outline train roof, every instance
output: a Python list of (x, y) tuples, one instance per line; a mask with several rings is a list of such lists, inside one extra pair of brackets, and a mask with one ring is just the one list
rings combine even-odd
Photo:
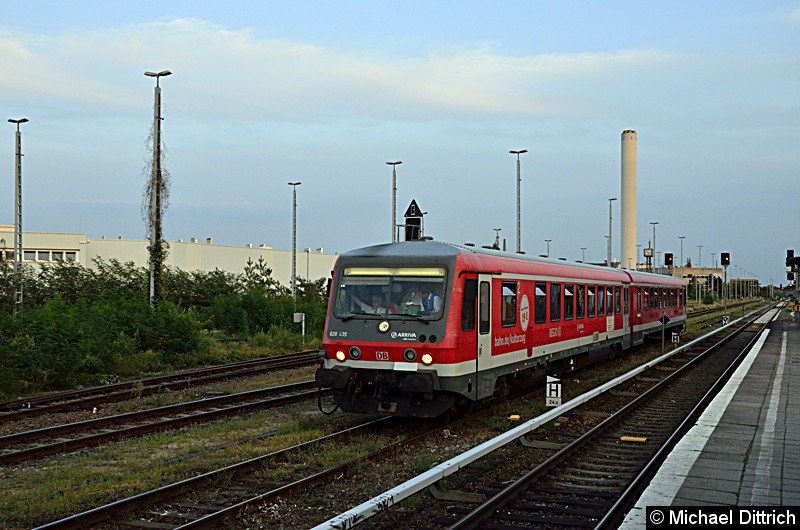
[(495, 262), (499, 268), (501, 262), (494, 261), (501, 258), (504, 268), (516, 263), (523, 267), (530, 263), (535, 263), (548, 273), (564, 268), (591, 271), (596, 276), (619, 281), (673, 285), (683, 285), (683, 281), (679, 278), (651, 273), (556, 259), (491, 249), (431, 240), (417, 240), (382, 244), (355, 249), (343, 253), (339, 256), (342, 264), (353, 258), (360, 260), (365, 258), (379, 261), (385, 260), (406, 259), (410, 262), (430, 263), (431, 260), (447, 263), (460, 259), (467, 264), (480, 264), (482, 269)]

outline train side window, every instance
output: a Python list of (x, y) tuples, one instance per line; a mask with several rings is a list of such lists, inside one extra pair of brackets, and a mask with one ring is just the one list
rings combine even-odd
[(599, 317), (604, 315), (605, 311), (605, 286), (597, 286), (597, 316)]
[(596, 286), (590, 285), (588, 288), (587, 314), (589, 318), (595, 317), (595, 292)]
[(546, 284), (543, 282), (537, 282), (535, 285), (535, 295), (534, 318), (534, 323), (543, 323), (546, 319), (546, 302), (547, 304), (546, 295)]
[(642, 288), (638, 286), (636, 293), (637, 296), (636, 301), (636, 309), (637, 313), (642, 311)]
[(490, 329), (490, 286), (488, 282), (480, 282), (479, 295), (479, 306), (480, 310), (479, 315), (479, 331), (482, 335), (488, 333)]
[(573, 318), (574, 310), (574, 284), (566, 284), (564, 290), (564, 320), (570, 320)]
[(517, 285), (515, 281), (504, 281), (502, 284), (502, 294), (501, 315), (502, 327), (508, 327), (516, 325), (516, 317)]
[(649, 304), (649, 290), (646, 288), (644, 288), (643, 299), (643, 304), (644, 310), (648, 310), (650, 309)]
[(627, 285), (623, 289), (623, 314), (627, 315), (628, 313), (629, 315), (629, 303), (630, 289)]
[(584, 318), (585, 312), (585, 303), (586, 285), (577, 285), (577, 313), (576, 315), (578, 319)]
[(550, 320), (554, 322), (561, 320), (561, 284), (554, 282), (550, 284)]
[(615, 314), (619, 314), (621, 311), (621, 304), (620, 287), (615, 285), (614, 290), (614, 310)]
[(475, 329), (475, 302), (477, 298), (477, 281), (473, 279), (465, 279), (461, 313), (461, 319), (462, 331), (470, 331)]

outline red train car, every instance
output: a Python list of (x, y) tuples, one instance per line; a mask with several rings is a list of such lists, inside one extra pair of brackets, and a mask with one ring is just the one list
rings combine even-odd
[(315, 373), (318, 387), (333, 389), (336, 404), (347, 412), (384, 413), (402, 416), (435, 417), (459, 405), (502, 395), (510, 385), (529, 382), (548, 371), (566, 372), (614, 351), (623, 350), (642, 343), (647, 335), (685, 328), (685, 286), (679, 278), (429, 241), (410, 241), (369, 247), (344, 253), (337, 260), (333, 273), (323, 343), (324, 365)]

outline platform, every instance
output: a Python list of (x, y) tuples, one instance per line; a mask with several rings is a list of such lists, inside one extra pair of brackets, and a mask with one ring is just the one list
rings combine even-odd
[(777, 309), (764, 316), (768, 326), (729, 381), (707, 408), (696, 424), (676, 446), (620, 527), (624, 529), (643, 529), (646, 525), (646, 508), (656, 506), (709, 507), (744, 506), (770, 507), (781, 506), (800, 506), (800, 322), (797, 315), (783, 309)]

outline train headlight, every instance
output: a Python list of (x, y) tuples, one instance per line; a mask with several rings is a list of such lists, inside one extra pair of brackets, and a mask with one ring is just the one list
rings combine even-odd
[(360, 349), (360, 348), (354, 346), (349, 349), (350, 358), (354, 359), (358, 359), (361, 357), (362, 353)]
[(344, 351), (340, 350), (337, 350), (335, 354), (335, 356), (338, 361), (343, 362), (346, 360), (346, 356)]
[(378, 331), (381, 333), (386, 333), (390, 328), (390, 323), (387, 321), (381, 321), (378, 325)]
[(410, 348), (407, 348), (403, 353), (403, 358), (408, 362), (413, 362), (415, 361), (417, 357), (417, 353), (414, 349)]
[(421, 358), (422, 363), (427, 366), (431, 365), (433, 362), (433, 358), (431, 354), (429, 353), (424, 353)]

